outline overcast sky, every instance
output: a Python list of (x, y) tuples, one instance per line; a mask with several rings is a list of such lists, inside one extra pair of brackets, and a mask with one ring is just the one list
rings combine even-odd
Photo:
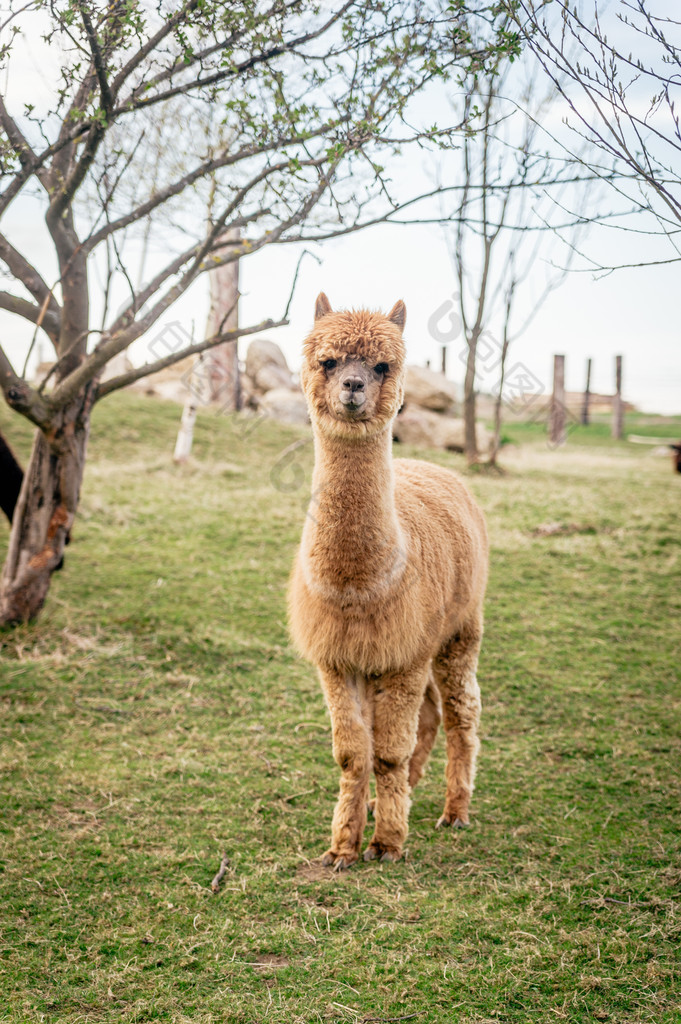
[[(624, 396), (645, 411), (681, 414), (681, 359), (678, 288), (680, 263), (623, 270), (599, 278), (591, 273), (570, 273), (560, 289), (551, 294), (509, 357), (509, 366), (520, 362), (550, 391), (553, 354), (566, 355), (566, 383), (569, 390), (583, 389), (587, 357), (593, 360), (592, 390), (610, 393), (614, 385), (614, 359), (618, 353), (624, 357)], [(399, 297), (406, 302), (408, 359), (413, 363), (439, 365), (442, 336), (448, 338), (448, 375), (457, 382), (463, 381), (462, 338), (450, 329), (449, 314), (456, 282), (442, 231), (438, 226), (384, 225), (311, 247), (320, 262), (305, 257), (290, 312), (290, 325), (270, 334), (283, 347), (293, 369), (298, 366), (301, 342), (311, 325), (315, 296), (324, 289), (334, 308), (369, 306), (387, 311)], [(242, 261), (240, 320), (243, 325), (281, 316), (286, 305), (300, 248), (284, 246), (261, 252)], [(623, 235), (609, 228), (596, 228), (580, 245), (606, 264), (668, 258), (674, 254), (665, 241)], [(205, 280), (173, 308), (147, 339), (138, 342), (133, 353), (136, 362), (144, 361), (149, 342), (175, 320), (199, 337), (205, 325), (207, 304)], [(11, 207), (3, 224), (13, 242), (30, 257), (45, 230), (35, 207), (20, 201)], [(27, 48), (20, 73), (14, 73), (9, 96), (39, 91), (49, 71), (43, 51)], [(434, 173), (433, 157), (421, 151), (397, 170), (410, 179), (401, 182), (403, 193), (427, 189)], [(0, 314), (0, 329), (9, 354), (22, 369), (28, 334), (9, 314)], [(479, 379), (480, 390), (492, 390), (496, 382), (494, 369)], [(523, 301), (531, 306), (530, 292)], [(41, 350), (48, 355), (46, 341)]]

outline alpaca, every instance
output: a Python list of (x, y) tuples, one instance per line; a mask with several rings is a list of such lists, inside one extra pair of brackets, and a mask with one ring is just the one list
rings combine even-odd
[(301, 378), (313, 427), (315, 451), (312, 497), (289, 587), (289, 621), (292, 638), (300, 653), (317, 666), (331, 720), (334, 758), (341, 768), (340, 792), (333, 817), (331, 846), (321, 861), (339, 872), (358, 860), (367, 814), (371, 770), (375, 773), (374, 832), (363, 859), (399, 860), (407, 834), (410, 793), (422, 775), (442, 718), (447, 735), (446, 800), (437, 826), (467, 827), (477, 754), (480, 693), (475, 675), (482, 634), (482, 607), (487, 574), (488, 548), (484, 517), (462, 482), (448, 470), (429, 463), (392, 458), (392, 422), (403, 401), (405, 305), (399, 301), (387, 316), (369, 311), (333, 312), (324, 293), (317, 298), (314, 327), (305, 342)]

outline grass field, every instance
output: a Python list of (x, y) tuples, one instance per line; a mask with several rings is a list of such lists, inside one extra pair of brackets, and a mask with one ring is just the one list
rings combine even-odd
[[(679, 643), (681, 616), (681, 477), (646, 448), (610, 442), (605, 426), (573, 431), (564, 450), (549, 452), (539, 428), (509, 427), (504, 476), (477, 474), (468, 478), (489, 518), (492, 566), (480, 677), (483, 696), (482, 747), (469, 831), (436, 833), (443, 795), (441, 737), (412, 807), (408, 859), (396, 865), (363, 864), (335, 877), (314, 862), (327, 845), (338, 774), (331, 757), (329, 724), (314, 672), (288, 646), (284, 607), (285, 582), (304, 516), (312, 455), (306, 431), (204, 414), (197, 424), (194, 462), (182, 470), (171, 463), (178, 407), (121, 394), (96, 409), (80, 517), (40, 621), (0, 635), (1, 754), (0, 761), (0, 1021), (237, 1024), (572, 1022), (677, 1024), (681, 1019), (681, 700)], [(1, 410), (0, 425), (25, 460), (29, 430)], [(681, 435), (678, 420), (635, 425), (635, 433)], [(209, 890), (224, 851), (231, 862), (219, 894)], [(460, 456), (424, 454), (462, 470)], [(8, 532), (0, 527), (0, 557)]]

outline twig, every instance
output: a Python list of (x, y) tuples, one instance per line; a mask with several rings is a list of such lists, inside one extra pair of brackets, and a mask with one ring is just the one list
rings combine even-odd
[(283, 318), (284, 320), (288, 319), (289, 310), (293, 299), (301, 263), (305, 255), (312, 256), (321, 266), (322, 260), (317, 255), (308, 249), (304, 249), (300, 255), (297, 263), (289, 296)]
[(132, 712), (128, 710), (119, 708), (104, 704), (89, 704), (77, 699), (74, 702), (76, 706), (84, 710), (116, 715), (128, 715)]
[(363, 1018), (361, 1024), (388, 1024), (388, 1022), (397, 1022), (412, 1019), (423, 1014), (426, 1011), (418, 1011), (408, 1015), (388, 1018), (382, 1017)]
[(289, 795), (283, 798), (286, 803), (290, 803), (303, 796), (308, 795), (315, 792), (315, 785), (312, 788)]
[(214, 877), (211, 883), (211, 891), (216, 894), (219, 890), (220, 884), (230, 866), (230, 862), (227, 853), (223, 854), (219, 870)]
[(36, 320), (35, 327), (25, 360), (21, 376), (26, 378), (29, 361), (37, 338), (38, 332), (42, 325), (47, 309), (49, 303), (53, 296), (50, 290), (45, 297)]
[(321, 729), (327, 731), (328, 727), (326, 724), (318, 722), (312, 721), (302, 721), (297, 724), (293, 729), (294, 733), (298, 733), (301, 728), (314, 728)]

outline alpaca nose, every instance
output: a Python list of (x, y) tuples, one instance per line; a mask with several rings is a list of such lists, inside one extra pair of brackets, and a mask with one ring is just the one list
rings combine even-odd
[(360, 375), (348, 375), (342, 382), (340, 396), (341, 403), (348, 408), (356, 409), (364, 405), (366, 401), (365, 386), (365, 381)]

